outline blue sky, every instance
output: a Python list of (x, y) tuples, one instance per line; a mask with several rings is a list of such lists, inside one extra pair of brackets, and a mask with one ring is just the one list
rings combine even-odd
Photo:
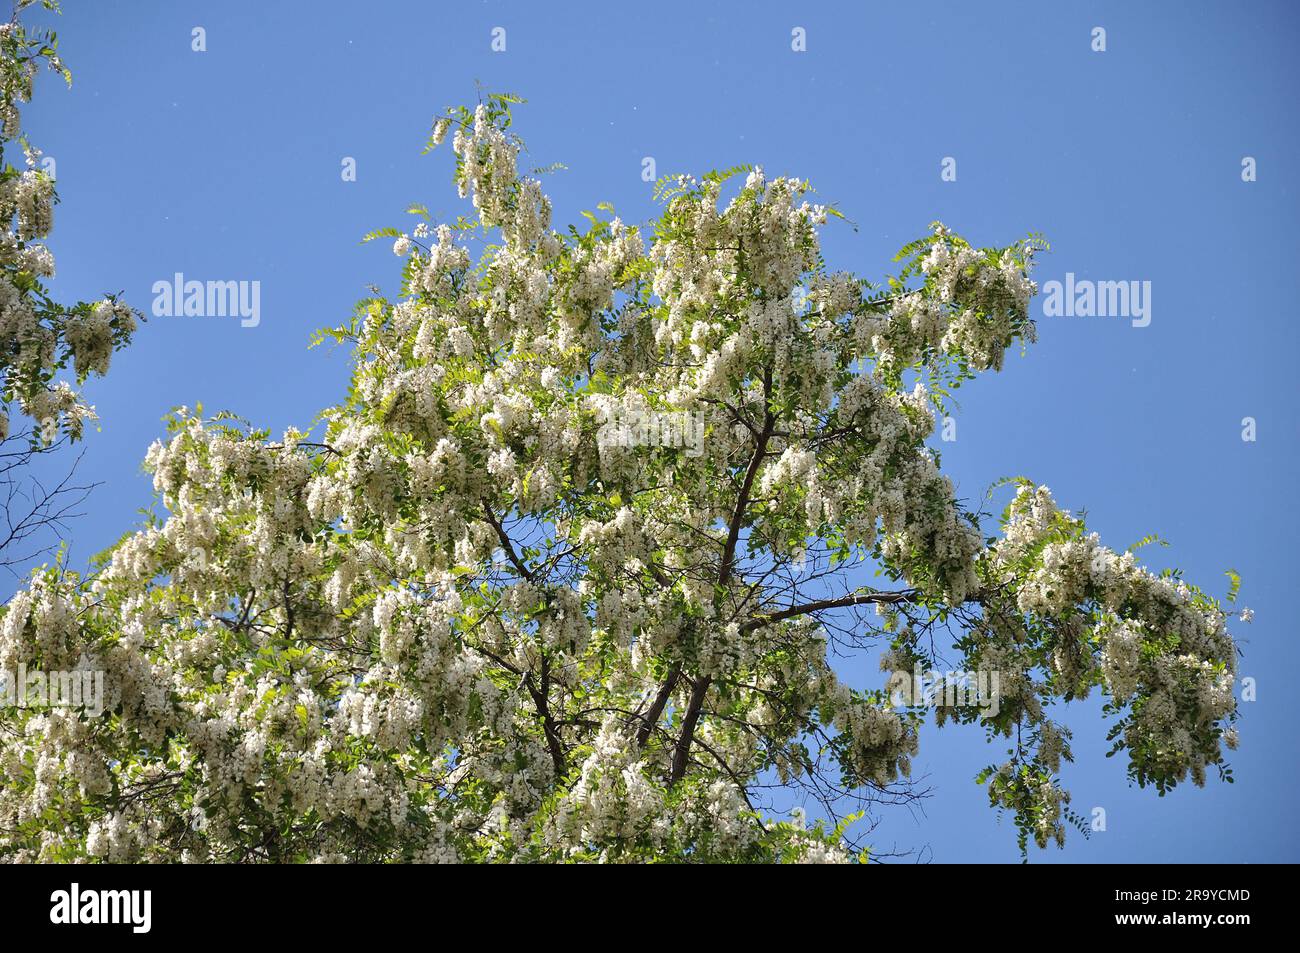
[[(1235, 627), (1259, 701), (1244, 705), (1235, 784), (1181, 789), (1165, 798), (1127, 786), (1121, 761), (1108, 758), (1097, 705), (1078, 707), (1074, 763), (1063, 772), (1077, 811), (1106, 808), (1107, 831), (1032, 855), (1035, 861), (1300, 861), (1295, 688), (1300, 642), (1282, 602), (1294, 592), (1297, 451), (1296, 322), (1289, 309), (1300, 293), (1295, 263), (1299, 140), (1294, 107), (1300, 18), (1289, 3), (651, 3), (239, 2), (67, 0), (56, 24), (74, 88), (45, 74), (23, 123), (35, 143), (57, 161), (56, 294), (70, 301), (116, 291), (147, 312), (154, 282), (172, 277), (261, 281), (261, 325), (216, 318), (152, 318), (106, 379), (87, 386), (104, 426), (88, 439), (83, 472), (103, 482), (73, 533), (74, 565), (129, 530), (152, 495), (138, 464), (174, 404), (232, 410), (273, 429), (305, 424), (343, 392), (346, 354), (305, 347), (314, 328), (341, 323), (371, 282), (393, 293), (399, 269), (386, 244), (358, 245), (362, 233), (384, 225), (407, 226), (406, 205), (422, 201), (439, 217), (460, 214), (447, 154), (420, 155), (434, 111), (475, 98), (475, 84), (528, 97), (516, 120), (536, 165), (566, 164), (546, 182), (560, 224), (607, 200), (630, 222), (653, 212), (641, 160), (653, 156), (660, 174), (758, 162), (770, 173), (803, 176), (859, 226), (829, 225), (824, 242), (829, 266), (880, 278), (897, 248), (939, 218), (977, 244), (1004, 244), (1035, 230), (1053, 242), (1035, 277), (1151, 281), (1151, 324), (1141, 329), (1114, 317), (1040, 318), (1038, 344), (959, 392), (958, 440), (942, 445), (945, 465), (970, 500), (1001, 476), (1024, 474), (1046, 484), (1119, 550), (1153, 531), (1172, 545), (1142, 550), (1151, 565), (1181, 565), (1191, 580), (1222, 594), (1235, 567), (1256, 621)], [(975, 729), (927, 730), (916, 766), (936, 792), (921, 812), (887, 812), (874, 838), (882, 847), (919, 847), (934, 861), (1016, 861), (1011, 821), (998, 822), (973, 774), (1003, 754)], [(1242, 182), (1242, 157), (1257, 159), (1258, 181)], [(943, 157), (957, 159), (957, 181), (940, 181)], [(490, 50), (492, 28), (506, 28), (506, 52)], [(792, 28), (806, 29), (807, 52), (791, 51)], [(1257, 419), (1258, 440), (1240, 439), (1244, 416)], [(207, 52), (191, 51), (193, 27), (206, 29)], [(357, 181), (341, 180), (343, 157), (356, 158)], [(1093, 27), (1106, 28), (1106, 52), (1091, 50)]]

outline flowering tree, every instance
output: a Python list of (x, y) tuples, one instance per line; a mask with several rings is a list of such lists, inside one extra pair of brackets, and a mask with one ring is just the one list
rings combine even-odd
[[(1031, 340), (1032, 242), (978, 249), (942, 227), (901, 250), (899, 272), (880, 287), (824, 268), (817, 233), (833, 210), (807, 201), (808, 184), (748, 169), (661, 182), (662, 215), (646, 229), (627, 226), (604, 207), (583, 229), (554, 230), (540, 182), (519, 174), (509, 95), (437, 119), (429, 146), (452, 134), (456, 183), (477, 214), (454, 223), (379, 232), (403, 259), (401, 298), (370, 297), (332, 337), (356, 348), (347, 398), (323, 413), (321, 432), (272, 435), (227, 415), (180, 409), (146, 461), (167, 514), (120, 541), (85, 578), (56, 568), (37, 573), (0, 622), (0, 666), (105, 670), (105, 711), (9, 709), (0, 718), (0, 854), (19, 860), (842, 860), (862, 856), (851, 822), (870, 802), (905, 797), (921, 713), (892, 705), (886, 688), (841, 681), (832, 654), (884, 650), (884, 669), (907, 671), (955, 652), (968, 670), (999, 673), (999, 705), (937, 710), (1011, 740), (1012, 758), (982, 774), (992, 804), (1013, 814), (1023, 844), (1061, 841), (1071, 816), (1057, 778), (1070, 733), (1049, 716), (1064, 701), (1101, 691), (1132, 781), (1165, 790), (1190, 777), (1199, 785), (1233, 742), (1235, 650), (1220, 603), (1171, 573), (1156, 575), (1105, 546), (1043, 488), (1021, 481), (1000, 520), (962, 507), (925, 442), (951, 388), (1001, 365), (1008, 347)], [(813, 798), (826, 823), (781, 820), (781, 797)], [(683, 421), (700, 421), (699, 442), (662, 438)]]
[[(52, 178), (40, 165), (41, 154), (20, 131), (20, 105), (31, 98), (34, 78), (43, 62), (70, 82), (72, 78), (58, 56), (56, 37), (51, 31), (25, 29), (17, 14), (33, 0), (21, 0), (8, 23), (0, 23), (0, 441), (9, 436), (11, 405), (15, 405), (38, 425), (37, 440), (50, 445), (62, 431), (75, 440), (82, 435), (85, 421), (95, 414), (68, 382), (54, 380), (59, 372), (71, 367), (80, 384), (92, 373), (105, 374), (114, 350), (125, 345), (136, 327), (135, 313), (114, 296), (65, 308), (50, 298), (41, 280), (54, 274), (54, 257), (41, 241), (52, 228), (52, 207), (56, 199)], [(17, 169), (9, 160), (13, 142), (21, 146), (25, 168)], [(55, 0), (43, 0), (46, 9), (57, 10)]]
[[(80, 385), (89, 375), (106, 373), (113, 351), (128, 342), (136, 326), (135, 313), (114, 296), (95, 302), (65, 307), (52, 300), (41, 281), (54, 273), (54, 257), (41, 241), (50, 233), (55, 192), (42, 158), (20, 130), (20, 105), (30, 100), (36, 74), (43, 63), (70, 82), (70, 75), (57, 54), (57, 39), (51, 31), (26, 29), (17, 16), (32, 0), (16, 3), (11, 21), (0, 24), (0, 567), (28, 566), (31, 558), (46, 552), (92, 487), (75, 480), (75, 464), (63, 477), (50, 481), (33, 478), (33, 462), (80, 438), (94, 412), (70, 383), (55, 378), (70, 367)], [(10, 160), (15, 144), (22, 148), (23, 168), (16, 168)], [(15, 406), (25, 425), (11, 433), (11, 414)], [(45, 0), (45, 8), (58, 11), (54, 0)]]

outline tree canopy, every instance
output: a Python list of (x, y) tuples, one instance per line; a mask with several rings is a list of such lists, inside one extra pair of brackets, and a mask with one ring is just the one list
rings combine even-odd
[[(864, 858), (872, 806), (917, 796), (908, 778), (925, 707), (893, 705), (885, 680), (865, 686), (836, 674), (836, 655), (868, 655), (888, 673), (938, 667), (999, 674), (997, 708), (935, 707), (937, 720), (976, 723), (1011, 756), (981, 774), (992, 806), (1013, 815), (1022, 846), (1062, 841), (1073, 816), (1059, 774), (1071, 751), (1059, 704), (1099, 691), (1131, 780), (1161, 791), (1224, 768), (1224, 746), (1233, 746), (1235, 653), (1223, 604), (1172, 572), (1154, 573), (1104, 544), (1035, 482), (1010, 480), (1000, 515), (960, 501), (927, 441), (954, 387), (1001, 368), (1008, 349), (1032, 342), (1033, 237), (1002, 247), (976, 247), (941, 225), (900, 251), (896, 272), (875, 283), (826, 267), (818, 234), (837, 210), (817, 203), (808, 183), (746, 167), (658, 183), (659, 217), (634, 227), (601, 205), (581, 227), (555, 228), (540, 179), (522, 173), (509, 95), (438, 116), (429, 147), (451, 140), (457, 187), (473, 215), (439, 224), (418, 206), (410, 233), (380, 229), (403, 263), (400, 295), (363, 299), (349, 322), (320, 336), (353, 348), (350, 389), (313, 427), (276, 436), (234, 416), (180, 408), (146, 458), (162, 508), (81, 575), (59, 564), (37, 572), (0, 618), (0, 668), (105, 671), (104, 711), (9, 708), (0, 713), (0, 856), (15, 860), (838, 861)], [(814, 824), (785, 809), (797, 802), (813, 807)]]

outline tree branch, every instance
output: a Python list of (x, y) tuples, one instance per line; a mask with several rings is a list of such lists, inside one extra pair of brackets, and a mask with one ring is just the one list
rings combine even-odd
[(502, 525), (496, 518), (489, 503), (484, 499), (483, 509), (487, 519), (494, 529), (509, 560), (519, 574), (528, 581), (533, 581), (533, 573), (527, 567), (516, 553), (512, 541)]
[[(763, 428), (755, 439), (755, 448), (745, 475), (729, 527), (727, 542), (724, 548), (718, 579), (719, 586), (725, 586), (732, 576), (739, 537), (755, 479), (766, 455), (766, 449), (773, 432), (775, 420), (770, 404), (772, 373), (770, 365), (764, 369), (763, 390), (765, 410)], [(689, 764), (690, 749), (703, 705), (712, 679), (703, 675), (692, 682), (692, 689), (682, 723), (681, 734), (674, 751), (670, 780), (674, 784), (683, 777)]]
[(902, 591), (887, 592), (877, 591), (853, 594), (841, 598), (821, 600), (801, 605), (788, 607), (778, 611), (760, 616), (744, 624), (740, 629), (745, 633), (753, 631), (763, 626), (782, 621), (786, 619), (823, 610), (868, 604), (892, 604), (911, 601), (917, 596), (917, 590), (910, 589)]

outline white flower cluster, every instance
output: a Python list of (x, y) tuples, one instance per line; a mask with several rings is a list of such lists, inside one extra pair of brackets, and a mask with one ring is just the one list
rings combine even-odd
[(1002, 537), (990, 550), (990, 569), (997, 581), (1014, 591), (1016, 609), (1039, 623), (1052, 637), (1050, 667), (1073, 694), (1086, 695), (1091, 684), (1101, 684), (1116, 704), (1131, 709), (1124, 722), (1124, 744), (1129, 750), (1138, 780), (1172, 785), (1190, 775), (1197, 784), (1203, 783), (1207, 766), (1221, 761), (1220, 737), (1237, 712), (1233, 689), (1237, 654), (1222, 609), (1193, 587), (1171, 575), (1155, 575), (1137, 564), (1132, 552), (1118, 554), (1102, 545), (1097, 535), (1084, 532), (1082, 523), (1058, 508), (1047, 487), (1024, 484), (1008, 508)]
[(926, 279), (922, 290), (900, 293), (890, 300), (888, 314), (882, 317), (868, 311), (862, 313), (854, 330), (860, 349), (873, 355), (878, 368), (890, 374), (915, 363), (930, 363), (943, 358), (958, 359), (976, 370), (1001, 370), (1006, 349), (1017, 339), (1033, 342), (1035, 329), (1028, 315), (1029, 302), (1038, 287), (1028, 276), (1036, 246), (1029, 241), (1000, 251), (974, 249), (938, 223), (931, 238), (917, 255), (916, 270)]
[[(51, 444), (62, 431), (75, 440), (82, 436), (86, 420), (94, 419), (94, 412), (67, 381), (53, 381), (55, 374), (71, 365), (79, 384), (91, 373), (101, 375), (107, 372), (113, 350), (126, 344), (136, 329), (136, 313), (114, 298), (65, 308), (51, 302), (41, 281), (55, 274), (54, 256), (43, 242), (53, 225), (54, 183), (41, 164), (41, 154), (19, 135), (19, 106), (30, 99), (34, 79), (42, 60), (58, 72), (66, 73), (47, 34), (38, 30), (29, 34), (20, 22), (10, 22), (0, 44), (0, 206), (0, 441), (10, 436), (12, 404), (35, 423), (40, 439)], [(25, 169), (5, 165), (5, 150), (12, 151), (16, 145), (23, 149)]]
[(562, 799), (551, 819), (555, 829), (551, 835), (559, 841), (577, 844), (615, 842), (664, 836), (663, 792), (646, 778), (646, 765), (636, 757), (636, 747), (626, 729), (617, 718), (608, 718), (593, 741), (591, 754), (583, 761), (578, 780)]
[(1050, 779), (1027, 765), (1009, 761), (1002, 764), (988, 783), (990, 802), (993, 806), (1013, 812), (1016, 817), (1022, 846), (1031, 838), (1039, 848), (1046, 848), (1050, 842), (1063, 847), (1066, 834), (1063, 816), (1071, 799), (1069, 794)]
[(911, 773), (911, 758), (918, 753), (918, 734), (897, 711), (858, 699), (849, 699), (837, 706), (834, 724), (846, 742), (842, 759), (847, 775), (860, 783), (869, 782), (883, 787), (901, 777), (909, 777)]

